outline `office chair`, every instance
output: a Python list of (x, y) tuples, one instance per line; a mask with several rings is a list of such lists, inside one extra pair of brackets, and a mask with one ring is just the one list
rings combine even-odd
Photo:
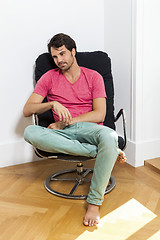
[[(44, 158), (54, 158), (62, 160), (76, 162), (77, 164), (75, 168), (62, 170), (54, 173), (45, 180), (44, 185), (47, 190), (51, 193), (58, 196), (66, 198), (75, 199), (86, 199), (88, 195), (82, 194), (76, 194), (76, 191), (79, 186), (86, 182), (92, 181), (88, 177), (92, 172), (93, 174), (93, 169), (89, 168), (84, 168), (83, 163), (91, 158), (86, 157), (82, 156), (73, 156), (65, 154), (58, 153), (58, 154), (46, 152), (35, 148), (35, 152), (39, 157)], [(105, 87), (107, 96), (106, 103), (106, 115), (104, 125), (116, 130), (115, 123), (122, 115), (123, 131), (123, 137), (119, 135), (118, 139), (119, 149), (124, 150), (127, 142), (126, 131), (126, 124), (125, 113), (123, 109), (120, 110), (116, 116), (114, 116), (114, 90), (112, 74), (111, 69), (111, 61), (106, 52), (98, 51), (94, 52), (77, 52), (76, 57), (79, 66), (81, 66), (95, 70), (101, 74), (104, 80)], [(57, 68), (50, 54), (48, 53), (43, 53), (36, 59), (35, 74), (35, 82), (37, 82), (43, 74), (52, 69)], [(39, 115), (35, 114), (33, 116), (33, 121), (35, 125), (39, 125), (44, 127), (48, 127), (50, 123), (54, 123), (54, 119), (51, 110)], [(60, 190), (55, 190), (54, 185), (55, 180), (63, 183), (65, 181), (74, 182), (68, 194)], [(106, 194), (113, 190), (116, 184), (115, 178), (111, 175), (110, 181), (106, 189), (105, 194)], [(76, 175), (75, 177), (71, 176), (71, 177), (67, 175)], [(45, 98), (44, 101), (48, 101)]]

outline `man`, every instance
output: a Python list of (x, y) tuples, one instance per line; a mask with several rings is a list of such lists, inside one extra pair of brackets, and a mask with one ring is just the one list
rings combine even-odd
[[(73, 39), (66, 35), (61, 33), (54, 36), (50, 41), (48, 45), (48, 49), (54, 60), (54, 61), (58, 68), (49, 71), (43, 75), (39, 81), (38, 81), (34, 91), (24, 106), (23, 112), (25, 117), (31, 116), (34, 113), (40, 114), (50, 109), (52, 109), (55, 122), (49, 125), (47, 129), (39, 126), (28, 126), (25, 130), (24, 136), (25, 140), (37, 148), (45, 151), (57, 153), (58, 152), (74, 155), (80, 155), (90, 157), (96, 157), (95, 165), (89, 193), (87, 198), (88, 206), (83, 222), (87, 226), (95, 226), (99, 221), (100, 216), (99, 212), (99, 208), (103, 201), (104, 197), (104, 192), (108, 183), (113, 167), (117, 159), (121, 162), (127, 161), (124, 153), (118, 149), (117, 136), (115, 131), (102, 125), (106, 114), (106, 96), (103, 79), (100, 74), (95, 71), (82, 67), (78, 65), (75, 57), (76, 53), (76, 45)], [(41, 103), (46, 96), (49, 101), (46, 103)]]

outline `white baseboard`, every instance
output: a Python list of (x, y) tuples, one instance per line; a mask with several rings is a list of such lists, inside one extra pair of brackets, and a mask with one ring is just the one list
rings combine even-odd
[(145, 160), (152, 159), (160, 157), (160, 139), (152, 139), (154, 140), (143, 142), (141, 142), (137, 143), (130, 140), (128, 140), (127, 147), (125, 151), (127, 158), (127, 163), (135, 167), (143, 166)]
[(19, 141), (10, 143), (2, 144), (0, 146), (0, 168), (15, 165), (30, 162), (38, 160), (38, 158), (34, 153), (32, 146), (24, 141), (25, 140), (21, 140)]

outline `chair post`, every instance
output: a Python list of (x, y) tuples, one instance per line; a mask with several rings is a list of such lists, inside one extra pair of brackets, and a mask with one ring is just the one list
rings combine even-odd
[(77, 172), (80, 176), (84, 171), (82, 162), (79, 162), (77, 165)]

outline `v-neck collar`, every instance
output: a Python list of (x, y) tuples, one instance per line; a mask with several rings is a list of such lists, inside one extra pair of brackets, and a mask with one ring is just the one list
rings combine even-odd
[(62, 72), (60, 69), (60, 72), (64, 77), (67, 82), (71, 85), (75, 85), (80, 79), (82, 74), (82, 69), (80, 67), (80, 75), (78, 79), (73, 83), (70, 82), (67, 78)]

